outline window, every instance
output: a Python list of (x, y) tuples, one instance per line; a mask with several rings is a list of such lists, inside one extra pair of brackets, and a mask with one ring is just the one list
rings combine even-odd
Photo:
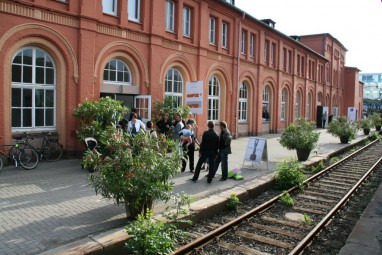
[(271, 64), (273, 67), (276, 63), (276, 45), (277, 44), (273, 43), (271, 45), (270, 56)]
[(292, 51), (290, 50), (288, 50), (288, 65), (287, 67), (289, 74), (292, 70)]
[(216, 20), (214, 18), (210, 18), (209, 27), (209, 43), (215, 45), (215, 34), (216, 30), (215, 28), (216, 24)]
[(267, 86), (265, 86), (263, 93), (263, 111), (262, 116), (263, 120), (269, 121), (269, 113), (270, 111), (269, 106), (270, 96), (269, 87)]
[(183, 35), (189, 37), (191, 36), (191, 9), (187, 7), (184, 7), (183, 10)]
[(286, 115), (287, 109), (286, 110), (287, 104), (287, 91), (285, 88), (282, 90), (281, 105), (281, 120), (285, 120), (286, 119)]
[(140, 0), (128, 0), (128, 19), (132, 21), (136, 21), (139, 22), (140, 20)]
[(285, 72), (287, 68), (287, 49), (285, 48), (283, 48), (282, 59), (283, 67), (282, 67)]
[(209, 85), (208, 104), (208, 120), (218, 121), (219, 120), (219, 116), (220, 96), (220, 87), (219, 80), (214, 76), (212, 76), (209, 81)]
[(117, 15), (117, 0), (102, 0), (103, 12), (109, 14), (113, 15)]
[(299, 91), (297, 91), (295, 105), (295, 117), (296, 119), (300, 117), (300, 109), (301, 101), (300, 103), (301, 97), (301, 92)]
[(255, 55), (255, 37), (252, 33), (251, 36), (249, 38), (249, 55), (253, 58)]
[(225, 22), (223, 22), (222, 25), (222, 46), (223, 48), (227, 48), (228, 46), (227, 37), (228, 39), (228, 24)]
[(239, 121), (245, 122), (246, 120), (247, 122), (247, 113), (248, 99), (248, 95), (247, 86), (244, 82), (240, 84), (239, 101)]
[(312, 93), (309, 92), (308, 94), (307, 103), (307, 112), (306, 116), (307, 120), (311, 121), (312, 115)]
[(55, 127), (55, 102), (56, 95), (55, 72), (55, 66), (50, 56), (44, 51), (38, 48), (28, 47), (20, 50), (15, 56), (12, 63), (12, 125), (13, 131), (29, 130), (34, 128), (45, 129), (51, 129)]
[(165, 17), (166, 21), (166, 30), (174, 33), (175, 27), (174, 23), (175, 24), (174, 20), (175, 16), (174, 14), (175, 10), (175, 6), (174, 2), (167, 0), (166, 1), (166, 13)]
[(241, 52), (242, 54), (246, 54), (246, 31), (242, 30), (241, 43)]
[(116, 59), (111, 59), (106, 65), (104, 69), (104, 73), (103, 78), (105, 82), (110, 83), (127, 84), (131, 84), (131, 73), (128, 67), (123, 61)]
[(165, 79), (165, 96), (168, 97), (174, 98), (176, 100), (177, 104), (178, 105), (174, 106), (175, 108), (181, 106), (183, 101), (183, 80), (181, 75), (179, 71), (173, 68), (171, 68), (167, 73)]
[(269, 41), (267, 40), (265, 40), (264, 47), (264, 59), (265, 63), (268, 63), (269, 61)]

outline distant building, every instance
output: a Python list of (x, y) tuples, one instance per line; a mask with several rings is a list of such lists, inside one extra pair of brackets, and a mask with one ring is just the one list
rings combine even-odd
[(348, 106), (356, 107), (362, 113), (362, 99), (357, 67), (345, 67), (346, 47), (330, 34), (322, 34), (290, 37), (275, 29), (275, 22), (270, 19), (261, 21), (234, 6), (234, 1), (212, 0), (43, 0), (0, 0), (0, 142), (8, 145), (17, 134), (24, 132), (54, 131), (58, 133), (66, 151), (77, 151), (83, 149), (76, 136), (78, 122), (72, 117), (73, 109), (86, 99), (97, 100), (105, 95), (123, 101), (127, 107), (135, 107), (144, 121), (151, 119), (152, 102), (167, 97), (175, 98), (179, 105), (185, 105), (187, 97), (187, 86), (189, 82), (200, 81), (203, 85), (197, 105), (202, 106), (202, 114), (196, 115), (199, 137), (205, 129), (207, 121), (227, 121), (229, 128), (236, 137), (279, 132), (301, 116), (314, 121), (319, 114), (318, 107), (326, 107), (331, 114), (346, 115)]
[(360, 73), (359, 77), (360, 78), (358, 79), (364, 83), (364, 98), (367, 99), (382, 99), (382, 73)]

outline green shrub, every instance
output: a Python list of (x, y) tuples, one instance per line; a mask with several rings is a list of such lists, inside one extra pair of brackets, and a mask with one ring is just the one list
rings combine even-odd
[(374, 132), (369, 135), (369, 139), (373, 141), (376, 140), (380, 141), (381, 139), (379, 134), (377, 133), (379, 132)]
[(312, 224), (312, 220), (310, 216), (305, 213), (304, 212), (304, 216), (303, 220), (305, 224), (310, 225)]
[(241, 203), (239, 199), (236, 194), (232, 193), (234, 194), (231, 194), (229, 198), (228, 197), (227, 207), (232, 210), (236, 210), (235, 211), (239, 208), (238, 207)]
[(331, 165), (335, 163), (340, 160), (338, 157), (332, 157), (331, 159), (330, 157), (329, 164)]
[(275, 181), (275, 185), (276, 189), (283, 190), (287, 190), (292, 187), (297, 186), (301, 189), (303, 188), (303, 181), (306, 180), (306, 176), (302, 173), (302, 166), (297, 160), (293, 160), (289, 162), (285, 160), (280, 163), (276, 165), (277, 171), (274, 177)]
[(288, 192), (285, 191), (279, 201), (283, 204), (287, 206), (292, 207), (294, 206), (294, 201)]

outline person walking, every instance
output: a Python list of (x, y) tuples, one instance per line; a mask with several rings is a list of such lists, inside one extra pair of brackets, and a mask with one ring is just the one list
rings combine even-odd
[(213, 121), (209, 121), (207, 124), (208, 130), (203, 133), (202, 140), (200, 146), (200, 156), (197, 163), (193, 177), (189, 180), (195, 182), (198, 180), (201, 169), (202, 164), (208, 159), (210, 163), (209, 174), (207, 179), (207, 183), (211, 183), (212, 179), (214, 175), (214, 160), (217, 154), (219, 145), (219, 138), (218, 134), (214, 131), (214, 126), (215, 126)]
[(166, 112), (156, 124), (157, 128), (158, 128), (158, 132), (161, 134), (163, 134), (168, 138), (170, 133), (170, 129), (172, 125), (172, 124), (169, 118), (169, 114), (167, 113)]
[(173, 130), (174, 134), (173, 133), (173, 138), (176, 143), (179, 143), (180, 139), (180, 133), (179, 133), (184, 127), (185, 126), (182, 120), (181, 114), (177, 113), (175, 115), (175, 121), (173, 126)]
[(232, 136), (230, 132), (227, 127), (227, 123), (223, 120), (220, 124), (221, 132), (219, 140), (219, 150), (218, 155), (214, 163), (213, 177), (214, 177), (218, 169), (220, 162), (221, 164), (222, 176), (220, 180), (221, 181), (226, 181), (228, 178), (228, 155), (232, 153), (231, 151), (231, 147), (230, 145), (232, 140)]
[(190, 172), (194, 173), (194, 162), (195, 146), (196, 144), (199, 145), (198, 140), (196, 139), (194, 130), (196, 125), (195, 120), (191, 119), (189, 119), (188, 121), (187, 119), (186, 125), (190, 125), (193, 132), (192, 136), (191, 134), (192, 143), (187, 146), (188, 141), (183, 142), (182, 147), (184, 154), (184, 156), (182, 160), (182, 167), (181, 172), (184, 172), (187, 165), (187, 161), (189, 161), (189, 166)]

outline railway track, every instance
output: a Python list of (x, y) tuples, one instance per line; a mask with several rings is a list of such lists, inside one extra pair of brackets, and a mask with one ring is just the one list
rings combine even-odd
[(334, 164), (311, 177), (304, 182), (306, 187), (303, 192), (294, 187), (287, 191), (294, 200), (294, 207), (288, 207), (278, 202), (282, 194), (277, 196), (234, 219), (225, 220), (226, 224), (222, 225), (217, 224), (205, 226), (211, 230), (206, 234), (190, 233), (196, 239), (177, 249), (174, 254), (249, 254), (253, 255), (278, 254), (300, 254), (320, 231), (332, 220), (335, 215), (346, 203), (373, 171), (378, 171), (382, 169), (382, 142), (374, 141), (351, 154)]

